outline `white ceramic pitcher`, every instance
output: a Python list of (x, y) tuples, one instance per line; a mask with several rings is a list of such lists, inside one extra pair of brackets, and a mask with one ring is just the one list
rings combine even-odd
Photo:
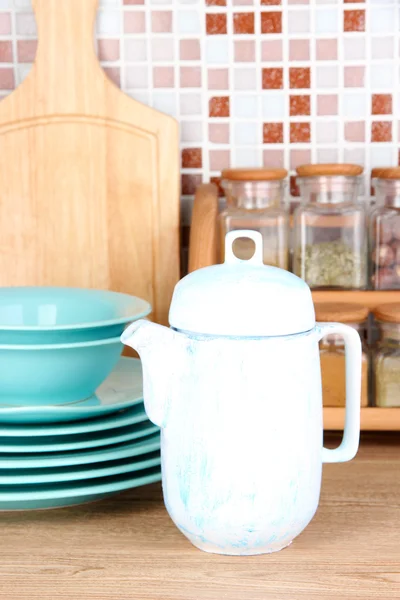
[[(170, 310), (170, 329), (143, 320), (132, 324), (122, 336), (122, 341), (139, 352), (143, 365), (145, 407), (149, 418), (162, 428), (161, 440), (163, 489), (166, 508), (177, 527), (197, 547), (208, 552), (241, 555), (275, 552), (287, 546), (310, 522), (318, 506), (323, 462), (344, 462), (352, 459), (357, 452), (359, 437), (361, 368), (361, 345), (358, 333), (350, 327), (335, 323), (316, 324), (311, 294), (305, 282), (287, 271), (263, 265), (262, 236), (255, 231), (233, 231), (226, 235), (225, 263), (196, 271), (182, 279), (176, 286)], [(336, 450), (323, 449), (322, 393), (318, 341), (330, 333), (342, 334), (346, 348), (346, 421), (343, 441)], [(232, 245), (237, 237), (250, 237), (255, 243), (255, 255), (248, 261), (242, 261), (233, 256)]]

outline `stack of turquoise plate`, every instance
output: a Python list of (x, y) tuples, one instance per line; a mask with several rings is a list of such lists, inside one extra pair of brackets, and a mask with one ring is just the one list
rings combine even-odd
[(109, 292), (68, 288), (0, 288), (0, 510), (21, 510), (67, 506), (105, 498), (119, 491), (161, 480), (159, 430), (147, 418), (143, 404), (141, 364), (139, 360), (121, 357), (122, 345), (119, 338), (126, 324), (146, 316), (151, 310), (149, 304), (131, 296)]

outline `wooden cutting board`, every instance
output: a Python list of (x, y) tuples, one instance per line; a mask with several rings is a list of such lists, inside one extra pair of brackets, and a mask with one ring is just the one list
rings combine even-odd
[(0, 104), (0, 285), (61, 285), (93, 287), (127, 292), (147, 299), (154, 306), (153, 319), (165, 323), (174, 285), (179, 280), (179, 184), (178, 127), (174, 119), (135, 101), (123, 93), (106, 77), (95, 55), (93, 37), (97, 0), (33, 0), (38, 28), (39, 44), (34, 67), (23, 84)]

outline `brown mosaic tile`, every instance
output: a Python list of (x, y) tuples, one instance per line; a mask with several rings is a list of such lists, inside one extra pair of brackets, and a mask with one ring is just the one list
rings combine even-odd
[(263, 68), (262, 73), (262, 89), (283, 89), (283, 68)]
[(311, 132), (310, 123), (296, 122), (298, 123), (290, 123), (290, 143), (309, 143), (311, 140)]
[(261, 32), (264, 34), (273, 34), (282, 33), (282, 12), (274, 11), (265, 12), (261, 13)]
[(281, 0), (261, 0), (261, 5), (266, 5), (271, 6), (280, 5), (282, 4)]
[(371, 107), (371, 112), (373, 115), (392, 114), (392, 94), (372, 94)]
[(392, 123), (387, 121), (376, 121), (371, 123), (371, 142), (392, 142)]
[(233, 29), (235, 34), (254, 34), (255, 29), (254, 28), (254, 13), (233, 13)]
[(227, 3), (226, 0), (206, 0), (206, 5), (209, 6), (226, 6)]
[(345, 32), (361, 32), (365, 31), (365, 10), (344, 10), (344, 18), (343, 27)]
[(283, 123), (279, 122), (271, 122), (263, 124), (263, 144), (271, 144), (282, 143), (284, 142)]
[(305, 115), (310, 115), (310, 95), (290, 95), (290, 116)]
[(214, 97), (210, 98), (209, 103), (209, 117), (230, 117), (230, 108), (229, 97), (225, 96), (220, 97)]
[(291, 196), (296, 197), (300, 197), (300, 190), (297, 182), (297, 178), (295, 175), (291, 175), (293, 176), (290, 176), (290, 192)]
[(12, 42), (10, 41), (0, 41), (0, 62), (12, 62), (13, 60), (13, 55)]
[(202, 176), (199, 174), (182, 174), (181, 179), (181, 193), (184, 195), (194, 195), (198, 186), (202, 183)]
[(351, 3), (355, 4), (356, 3), (361, 3), (363, 4), (367, 1), (365, 0), (344, 0), (344, 3)]
[(202, 168), (202, 148), (186, 148), (182, 150), (182, 157), (181, 162), (182, 168)]
[(311, 71), (309, 67), (293, 67), (289, 69), (289, 76), (290, 88), (296, 89), (310, 88), (311, 84)]
[(208, 35), (212, 35), (227, 34), (227, 17), (225, 13), (210, 13), (206, 15), (206, 31)]

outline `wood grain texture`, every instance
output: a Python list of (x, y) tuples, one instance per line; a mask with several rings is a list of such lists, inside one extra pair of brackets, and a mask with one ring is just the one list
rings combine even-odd
[(172, 291), (179, 278), (179, 184), (178, 129), (176, 121), (133, 100), (121, 92), (106, 76), (96, 59), (93, 43), (93, 29), (98, 0), (34, 0), (39, 39), (36, 61), (31, 72), (21, 86), (0, 104), (0, 285), (67, 285), (111, 289), (135, 294), (151, 302), (155, 320), (166, 323)]
[[(202, 553), (196, 549), (178, 532), (165, 511), (159, 484), (128, 492), (102, 502), (75, 508), (27, 513), (1, 513), (0, 520), (2, 535), (2, 559), (0, 563), (0, 597), (9, 600), (40, 600), (54, 598), (73, 600), (218, 600), (312, 600), (396, 600), (400, 595), (400, 440), (398, 435), (364, 434), (358, 457), (350, 463), (324, 465), (321, 504), (314, 520), (290, 547), (276, 554), (250, 557), (227, 557)], [(328, 445), (333, 446), (339, 442), (335, 437)]]
[[(400, 408), (365, 407), (361, 408), (361, 431), (400, 431)], [(324, 426), (325, 430), (342, 431), (344, 427), (345, 415), (345, 409), (334, 407), (324, 407)]]
[(189, 272), (217, 263), (217, 256), (218, 234), (217, 226), (218, 206), (218, 190), (215, 184), (203, 184), (197, 189), (194, 201), (190, 234), (189, 251)]
[(323, 290), (321, 291), (313, 291), (312, 294), (314, 302), (345, 303), (353, 303), (360, 304), (367, 307), (371, 310), (382, 304), (396, 302), (400, 302), (400, 290), (394, 291), (369, 291), (347, 290), (339, 291)]

